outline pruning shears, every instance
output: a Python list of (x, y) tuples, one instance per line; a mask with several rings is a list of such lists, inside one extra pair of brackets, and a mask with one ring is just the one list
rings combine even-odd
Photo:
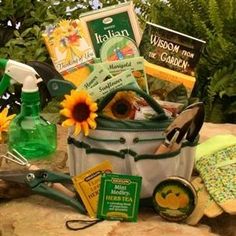
[[(54, 97), (59, 97), (69, 93), (71, 90), (77, 88), (72, 82), (65, 80), (59, 72), (52, 66), (48, 64), (43, 62), (33, 61), (27, 63), (27, 65), (22, 63), (11, 60), (8, 60), (8, 63), (0, 63), (0, 69), (4, 69), (4, 76), (0, 80), (0, 84), (4, 89), (8, 87), (10, 83), (9, 79), (12, 75), (16, 75), (17, 79), (20, 80), (19, 76), (21, 73), (24, 78), (24, 73), (22, 74), (22, 67), (27, 73), (31, 72), (35, 76), (40, 77), (40, 81), (38, 85), (41, 97), (41, 108), (45, 107), (48, 102)], [(9, 106), (13, 113), (18, 113), (12, 110), (19, 111), (21, 102), (20, 97), (20, 91), (19, 86), (15, 85), (14, 94), (7, 90), (4, 95), (0, 97), (0, 111), (4, 109), (5, 107)], [(1, 59), (5, 62), (6, 60)]]
[(1, 171), (0, 174), (0, 179), (6, 181), (24, 184), (31, 189), (32, 193), (35, 193), (55, 200), (70, 206), (74, 208), (83, 214), (86, 214), (86, 211), (82, 204), (81, 204), (79, 200), (74, 197), (70, 197), (63, 193), (54, 189), (54, 188), (50, 187), (50, 184), (55, 183), (72, 183), (71, 177), (68, 175), (62, 173), (52, 172), (47, 170), (41, 169), (40, 170), (36, 170), (18, 171)]

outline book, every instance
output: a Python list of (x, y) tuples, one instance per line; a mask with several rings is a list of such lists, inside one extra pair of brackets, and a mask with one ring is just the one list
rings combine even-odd
[(145, 60), (144, 64), (145, 72), (147, 77), (149, 92), (152, 96), (159, 97), (159, 100), (163, 100), (175, 102), (182, 102), (177, 99), (178, 96), (181, 96), (181, 99), (188, 99), (191, 95), (194, 86), (197, 79), (193, 76), (188, 75), (160, 66), (156, 65)]
[(84, 65), (88, 63), (92, 62), (95, 55), (92, 47), (89, 42), (88, 36), (84, 28), (82, 23), (78, 20), (61, 20), (58, 24), (52, 25), (47, 26), (46, 29), (42, 35), (44, 39), (45, 43), (54, 66), (59, 73), (61, 73), (64, 79), (68, 80), (75, 84), (76, 86), (80, 84), (91, 72), (90, 68)]
[(84, 25), (87, 30), (87, 32), (90, 37), (90, 41), (93, 46), (95, 53), (96, 57), (100, 57), (100, 49), (103, 43), (108, 39), (114, 36), (120, 35), (129, 37), (135, 41), (139, 45), (141, 38), (141, 31), (138, 24), (137, 17), (134, 11), (134, 7), (132, 2), (126, 2), (96, 10), (80, 14), (79, 18)]
[(195, 69), (198, 62), (200, 58), (201, 51), (205, 42), (205, 41), (198, 39), (193, 37), (153, 23), (147, 22), (143, 34), (139, 47), (141, 55), (150, 63), (164, 67), (191, 76), (195, 76)]

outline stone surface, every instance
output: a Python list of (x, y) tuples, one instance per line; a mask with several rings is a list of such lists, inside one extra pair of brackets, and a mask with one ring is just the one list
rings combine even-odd
[[(70, 236), (76, 235), (85, 236), (90, 236), (94, 235), (99, 236), (146, 236), (144, 235), (153, 236), (183, 236), (188, 235), (195, 236), (210, 236), (214, 235), (231, 236), (236, 236), (236, 216), (232, 216), (224, 214), (218, 217), (211, 219), (204, 217), (197, 226), (189, 226), (185, 224), (180, 224), (168, 222), (163, 220), (155, 213), (150, 209), (143, 209), (139, 215), (139, 219), (137, 223), (127, 223), (115, 221), (104, 221), (82, 231), (70, 231), (65, 226), (66, 220), (83, 219), (90, 219), (80, 214), (73, 209), (62, 204), (44, 197), (36, 195), (31, 196), (15, 199), (8, 201), (0, 199), (0, 236)], [(60, 128), (58, 136), (58, 149), (56, 154), (51, 160), (47, 160), (33, 163), (43, 168), (48, 167), (49, 163), (54, 163), (49, 167), (53, 170), (62, 171), (67, 171), (66, 164), (66, 130)], [(216, 134), (224, 134), (228, 133), (236, 135), (236, 125), (225, 124), (219, 125), (205, 123), (201, 131), (201, 142)], [(22, 169), (22, 167), (2, 161), (1, 170), (12, 169)], [(6, 151), (0, 150), (2, 154)]]

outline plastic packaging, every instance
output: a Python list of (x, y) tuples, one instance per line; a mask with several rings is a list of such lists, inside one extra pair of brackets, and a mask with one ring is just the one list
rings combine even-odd
[(15, 150), (28, 159), (36, 159), (46, 157), (51, 154), (56, 150), (57, 144), (57, 134), (56, 125), (50, 123), (44, 119), (40, 115), (40, 98), (37, 83), (41, 81), (36, 71), (31, 67), (21, 63), (10, 60), (4, 63), (5, 69), (5, 73), (2, 80), (0, 84), (0, 95), (7, 88), (5, 79), (7, 78), (8, 84), (11, 78), (17, 82), (23, 84), (21, 96), (22, 101), (20, 114), (15, 117), (10, 124), (9, 131), (9, 135), (8, 142), (9, 150)]

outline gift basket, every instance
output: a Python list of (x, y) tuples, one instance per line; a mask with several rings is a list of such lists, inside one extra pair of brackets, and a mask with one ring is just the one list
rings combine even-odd
[[(23, 75), (31, 73), (36, 80), (33, 87), (29, 86), (26, 92), (36, 92), (37, 84), (44, 80), (37, 77), (49, 77), (49, 74), (58, 75), (44, 81), (50, 96), (64, 97), (60, 103), (61, 125), (68, 128), (67, 144), (69, 175), (59, 175), (43, 170), (37, 170), (23, 175), (21, 180), (27, 182), (36, 192), (46, 196), (50, 196), (76, 208), (80, 213), (87, 214), (93, 218), (97, 217), (96, 223), (104, 219), (133, 221), (137, 221), (139, 202), (143, 206), (151, 206), (166, 219), (176, 221), (181, 221), (187, 218), (193, 211), (196, 205), (197, 195), (190, 182), (194, 164), (195, 153), (199, 138), (199, 132), (204, 120), (204, 110), (203, 103), (197, 102), (189, 105), (189, 98), (195, 82), (195, 74), (194, 70), (199, 59), (201, 47), (206, 42), (152, 23), (147, 22), (142, 36), (137, 20), (132, 1), (114, 6), (82, 14), (76, 20), (61, 20), (57, 24), (48, 26), (42, 35), (57, 73), (43, 63), (33, 62), (28, 66), (11, 61), (7, 64), (4, 59), (1, 64), (6, 67), (6, 74), (2, 88), (10, 85), (8, 76), (15, 76), (15, 71), (19, 66), (19, 71), (23, 71)], [(56, 184), (58, 180), (73, 183), (76, 192), (68, 191), (60, 184)], [(19, 156), (22, 155), (31, 158), (35, 153), (34, 149), (28, 156), (16, 148), (11, 150)], [(53, 191), (43, 183), (52, 182), (52, 188), (65, 192), (65, 196)], [(32, 102), (32, 97), (27, 98), (27, 104)], [(10, 140), (16, 140), (10, 131)], [(38, 127), (38, 133), (42, 134), (42, 127)], [(37, 91), (37, 103), (39, 106), (39, 94)], [(29, 166), (28, 162), (23, 161), (23, 165)], [(11, 154), (11, 158), (14, 162), (15, 156)], [(37, 143), (45, 140), (38, 138)], [(51, 138), (52, 134), (48, 132), (47, 136)], [(55, 143), (49, 142), (49, 147)], [(32, 186), (32, 181), (38, 183)], [(29, 141), (29, 147), (33, 146)], [(9, 159), (7, 154), (4, 158)]]
[[(95, 130), (91, 130), (88, 136), (81, 134), (74, 138), (72, 128), (69, 133), (67, 142), (68, 142), (69, 167), (71, 175), (77, 175), (96, 165), (105, 160), (109, 160), (112, 164), (113, 168), (113, 172), (117, 173), (142, 176), (142, 181), (141, 198), (144, 199), (150, 198), (156, 185), (161, 181), (169, 176), (177, 175), (185, 178), (189, 180), (192, 172), (194, 161), (195, 151), (195, 147), (198, 141), (198, 136), (187, 135), (184, 139), (186, 134), (194, 124), (193, 116), (191, 120), (183, 113), (183, 122), (176, 126), (172, 123), (174, 119), (166, 116), (164, 111), (154, 99), (141, 90), (127, 87), (112, 91), (101, 100), (98, 106), (98, 117), (96, 118), (97, 126)], [(104, 108), (117, 92), (131, 90), (143, 98), (153, 109), (156, 112), (156, 116), (149, 120), (116, 120), (101, 114)], [(178, 143), (178, 147), (173, 150), (160, 152), (155, 154), (158, 147), (164, 143), (166, 139), (172, 139), (176, 134), (177, 131), (179, 137), (176, 137), (174, 142)], [(168, 134), (164, 131), (170, 126)], [(191, 134), (196, 133), (194, 129)], [(191, 106), (188, 110), (194, 109)]]

